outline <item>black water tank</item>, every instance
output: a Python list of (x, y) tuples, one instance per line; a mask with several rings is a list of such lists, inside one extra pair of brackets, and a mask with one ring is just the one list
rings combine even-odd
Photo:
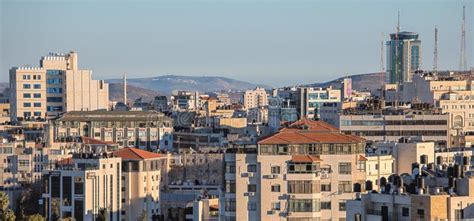
[(421, 155), (420, 158), (420, 163), (423, 164), (427, 164), (428, 162), (428, 156), (426, 155)]
[(470, 165), (470, 158), (466, 156), (464, 156), (463, 159), (463, 165)]
[(462, 174), (462, 167), (460, 165), (456, 164), (454, 166), (454, 175), (452, 175), (456, 178), (460, 178)]
[(366, 190), (369, 191), (373, 190), (373, 186), (372, 181), (368, 180), (366, 182)]
[(439, 165), (443, 164), (443, 160), (442, 156), (438, 156), (436, 160), (436, 164)]
[(356, 192), (360, 193), (361, 191), (361, 184), (359, 183), (355, 183), (354, 186), (354, 192)]
[(450, 177), (454, 177), (454, 168), (450, 166), (447, 168), (447, 176)]
[(387, 179), (384, 177), (383, 176), (380, 180), (380, 186), (385, 186), (387, 183)]
[(449, 177), (449, 179), (448, 184), (449, 188), (455, 188), (455, 178), (453, 177)]

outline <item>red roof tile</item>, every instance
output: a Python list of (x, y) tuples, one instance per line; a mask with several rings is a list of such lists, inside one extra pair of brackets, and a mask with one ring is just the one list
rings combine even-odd
[(88, 137), (83, 136), (81, 137), (82, 141), (83, 144), (96, 145), (106, 145), (115, 144), (114, 142), (110, 141), (104, 141)]
[(359, 155), (359, 159), (357, 160), (362, 161), (367, 161), (368, 160), (365, 156)]
[(141, 160), (146, 159), (161, 158), (164, 156), (163, 155), (147, 151), (135, 148), (129, 147), (125, 147), (127, 148), (123, 148), (114, 152), (113, 153), (114, 156), (119, 157), (125, 159), (130, 159)]
[[(300, 144), (323, 143), (360, 143), (366, 140), (362, 138), (357, 136), (343, 134), (336, 128), (324, 122), (320, 121), (314, 121), (305, 119), (294, 123), (289, 126), (289, 127), (282, 129), (278, 132), (268, 137), (261, 139), (257, 144)], [(308, 127), (304, 127), (305, 124)]]
[(310, 155), (293, 155), (291, 160), (292, 162), (301, 163), (305, 163), (320, 162), (322, 161), (319, 157)]

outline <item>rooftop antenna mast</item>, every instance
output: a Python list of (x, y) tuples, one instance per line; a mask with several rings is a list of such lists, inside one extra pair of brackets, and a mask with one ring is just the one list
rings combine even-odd
[(433, 55), (434, 53), (433, 69), (433, 72), (436, 73), (438, 72), (438, 29), (435, 25), (434, 33), (435, 31), (435, 37), (434, 50)]
[(381, 38), (381, 43), (380, 47), (381, 45), (380, 52), (380, 70), (381, 72), (385, 72), (383, 54), (384, 56), (384, 40), (383, 42), (384, 35), (382, 31)]
[(461, 25), (461, 39), (460, 56), (459, 69), (462, 71), (467, 70), (466, 50), (466, 39), (465, 27), (466, 23), (465, 16), (465, 6), (463, 6), (462, 27)]
[[(399, 51), (398, 49), (399, 45), (399, 41), (400, 23), (400, 13), (398, 10), (397, 27), (396, 25), (395, 42), (395, 67), (394, 65), (395, 73), (394, 78), (398, 78), (399, 83), (402, 82), (403, 82), (403, 76), (399, 76), (398, 71), (399, 71), (398, 68), (400, 60), (399, 57)], [(399, 78), (401, 77), (402, 79)]]

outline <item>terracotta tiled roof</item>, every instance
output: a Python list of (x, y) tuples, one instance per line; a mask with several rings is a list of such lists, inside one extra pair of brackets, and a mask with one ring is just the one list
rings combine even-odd
[(141, 160), (146, 159), (160, 158), (164, 156), (163, 155), (147, 151), (135, 148), (129, 147), (125, 147), (127, 148), (123, 148), (114, 152), (113, 153), (114, 156), (119, 157), (125, 159)]
[(359, 159), (357, 160), (362, 161), (367, 161), (368, 160), (365, 156), (359, 155)]
[(83, 144), (96, 145), (108, 145), (115, 144), (114, 142), (110, 141), (104, 141), (88, 137), (83, 136), (81, 137), (82, 141)]
[(57, 161), (57, 164), (60, 165), (70, 165), (74, 164), (73, 161), (73, 160), (70, 156), (69, 158), (65, 158)]
[[(363, 142), (366, 140), (357, 136), (351, 135), (347, 135), (342, 133), (336, 128), (328, 124), (321, 121), (302, 120), (297, 122), (296, 122), (288, 127), (280, 130), (280, 131), (270, 136), (264, 138), (259, 141), (258, 144), (300, 144), (323, 143), (358, 143)], [(308, 127), (302, 127), (302, 125), (308, 125)]]
[(305, 118), (300, 120), (299, 120), (289, 125), (288, 128), (304, 128), (308, 130), (325, 131), (338, 131), (340, 130), (336, 127), (323, 121), (317, 120), (312, 120)]
[(322, 161), (319, 157), (310, 155), (293, 155), (291, 160), (292, 162), (301, 163), (305, 163), (320, 162)]

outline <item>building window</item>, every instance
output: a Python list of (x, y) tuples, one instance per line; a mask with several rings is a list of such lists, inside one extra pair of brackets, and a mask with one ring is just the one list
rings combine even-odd
[(35, 93), (33, 94), (34, 96), (32, 97), (37, 98), (41, 98), (41, 94), (39, 93)]
[(346, 211), (346, 202), (339, 202), (339, 211)]
[(227, 180), (226, 183), (226, 193), (235, 193), (236, 191), (236, 185), (235, 180)]
[(280, 185), (276, 184), (277, 185), (272, 185), (271, 187), (271, 191), (274, 192), (280, 192)]
[(342, 162), (344, 163), (339, 163), (339, 174), (351, 174), (351, 163), (349, 162)]
[(31, 85), (29, 84), (23, 84), (23, 89), (31, 89)]
[(33, 113), (35, 117), (40, 117), (41, 116), (41, 112), (35, 112)]
[(23, 96), (23, 98), (31, 98), (31, 94), (29, 93), (24, 93)]
[(31, 107), (31, 103), (25, 102), (24, 104), (23, 102), (23, 107)]
[(225, 211), (233, 212), (236, 211), (236, 200), (234, 199), (226, 199), (225, 202)]
[(424, 213), (424, 209), (418, 209), (417, 212), (417, 217), (421, 219), (424, 219), (425, 215)]
[(248, 191), (246, 192), (257, 192), (257, 188), (256, 184), (248, 184)]
[(462, 209), (455, 209), (455, 219), (458, 220), (463, 220), (464, 218), (464, 213)]
[(331, 190), (331, 184), (321, 184), (321, 192), (330, 192)]
[(248, 205), (248, 210), (251, 211), (256, 211), (257, 209), (257, 204), (254, 202), (250, 202)]
[(351, 181), (339, 181), (338, 187), (338, 191), (341, 192), (346, 192), (344, 193), (352, 192), (352, 186)]
[(405, 217), (409, 217), (409, 208), (405, 207), (403, 207), (402, 210), (402, 216)]
[(41, 89), (41, 84), (34, 84), (34, 89)]
[(256, 172), (257, 170), (257, 166), (255, 165), (248, 165), (247, 167), (247, 171), (250, 172)]
[(289, 204), (288, 211), (293, 212), (319, 212), (320, 210), (320, 203), (319, 199), (290, 199), (288, 203)]
[(321, 209), (324, 210), (331, 210), (331, 201), (323, 201), (325, 202), (321, 202)]
[(41, 103), (37, 102), (35, 102), (34, 105), (34, 107), (41, 107)]
[(358, 161), (357, 164), (357, 170), (360, 172), (365, 172), (366, 170), (366, 166), (365, 161)]
[(271, 205), (271, 209), (274, 210), (275, 210), (279, 211), (281, 208), (280, 202), (273, 202)]
[(292, 181), (288, 181), (288, 193), (299, 194), (307, 194), (318, 193), (320, 192), (320, 188), (319, 181), (314, 181), (304, 180), (298, 181), (290, 180)]
[(272, 166), (271, 169), (271, 173), (274, 174), (280, 174), (280, 166)]

